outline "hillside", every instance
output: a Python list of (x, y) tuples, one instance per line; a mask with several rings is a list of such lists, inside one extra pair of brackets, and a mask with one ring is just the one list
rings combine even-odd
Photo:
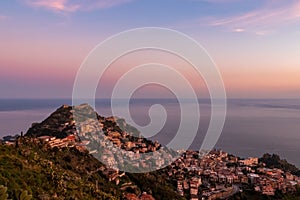
[[(163, 169), (147, 173), (138, 173), (143, 166), (157, 166), (162, 162), (166, 162), (164, 155), (168, 150), (173, 156), (173, 151), (164, 148), (158, 142), (154, 142), (142, 137), (138, 130), (126, 123), (124, 119), (113, 117), (103, 117), (99, 115), (90, 107), (84, 104), (74, 108), (65, 105), (59, 108), (46, 119), (40, 123), (34, 123), (24, 136), (8, 137), (0, 145), (0, 200), (9, 198), (18, 200), (43, 199), (90, 199), (159, 200), (210, 199), (224, 198), (229, 199), (293, 199), (298, 200), (300, 195), (300, 178), (297, 174), (298, 169), (285, 160), (281, 160), (279, 156), (266, 154), (262, 159), (254, 158), (242, 159), (233, 155), (229, 155), (221, 150), (213, 150), (203, 157), (199, 156), (201, 152), (189, 150), (185, 152), (176, 160)], [(126, 155), (133, 155), (138, 156), (130, 167), (134, 173), (123, 172), (116, 169), (120, 163), (128, 165)], [(156, 159), (149, 159), (146, 153), (158, 152)], [(118, 155), (114, 149), (123, 149), (124, 154)], [(78, 112), (75, 123), (73, 112), (75, 108)], [(95, 120), (90, 120), (93, 115)]]
[[(89, 153), (89, 151), (82, 146), (81, 141), (83, 137), (72, 137), (79, 132), (83, 134), (90, 133), (90, 130), (76, 130), (73, 113), (73, 107), (64, 105), (59, 108), (41, 123), (34, 123), (27, 132), (24, 137), (19, 137), (16, 141), (0, 145), (0, 185), (5, 186), (9, 197), (15, 199), (22, 191), (26, 191), (36, 199), (131, 199), (133, 195), (138, 198), (143, 198), (148, 196), (157, 199), (182, 199), (176, 192), (176, 188), (174, 182), (165, 176), (166, 172), (162, 170), (156, 172), (140, 174), (135, 174), (123, 173), (105, 166)], [(160, 146), (139, 136), (139, 132), (133, 127), (125, 123), (123, 119), (112, 117), (107, 118), (100, 116), (96, 113), (87, 105), (82, 105), (76, 108), (79, 114), (88, 115), (94, 115), (101, 124), (101, 133), (108, 140), (117, 138), (111, 138), (110, 133), (114, 134), (118, 133), (120, 148), (126, 148), (131, 151), (138, 151), (146, 147), (134, 147), (129, 149), (123, 145), (125, 142), (138, 142), (152, 148), (147, 148), (145, 152), (154, 150)], [(51, 136), (58, 138), (51, 143), (46, 142), (46, 139)], [(77, 123), (85, 123), (86, 118), (82, 117)], [(154, 186), (152, 182), (160, 181)], [(53, 143), (57, 140), (61, 144)]]
[[(181, 199), (176, 193), (174, 188), (169, 180), (164, 178), (160, 172), (141, 174), (131, 174), (120, 177), (118, 186), (115, 181), (109, 181), (109, 176), (104, 172), (108, 169), (87, 152), (83, 152), (79, 151), (75, 148), (47, 148), (43, 143), (38, 143), (30, 137), (18, 138), (19, 147), (8, 145), (0, 145), (0, 185), (7, 187), (9, 197), (15, 199), (19, 199), (14, 196), (24, 190), (33, 195), (33, 199), (123, 199), (124, 194), (131, 193), (141, 197), (142, 192), (152, 193), (155, 199)], [(154, 186), (152, 182), (161, 180)]]
[(276, 168), (281, 169), (285, 171), (289, 171), (293, 174), (299, 176), (300, 176), (300, 171), (296, 166), (289, 163), (288, 162), (287, 160), (283, 159), (281, 159), (279, 155), (273, 154), (272, 155), (267, 153), (268, 154), (264, 154), (262, 158), (260, 158), (260, 162), (265, 163), (267, 168)]
[(72, 108), (73, 107), (64, 105), (59, 108), (43, 121), (40, 123), (36, 123), (32, 124), (32, 127), (30, 127), (26, 134), (28, 136), (37, 137), (45, 135), (54, 136), (58, 137), (59, 138), (63, 138), (74, 133), (76, 129), (75, 125), (71, 123), (73, 120)]
[[(143, 137), (138, 130), (125, 122), (125, 120), (117, 117), (103, 117), (99, 115), (87, 104), (83, 104), (78, 106), (74, 107), (64, 105), (51, 114), (47, 119), (40, 123), (36, 123), (27, 131), (26, 136), (34, 138), (43, 138), (53, 136), (56, 138), (49, 143), (51, 147), (58, 146), (75, 146), (78, 148), (87, 148), (90, 152), (94, 152), (94, 156), (103, 163), (112, 168), (117, 168), (129, 172), (146, 172), (161, 168), (170, 164), (177, 152), (161, 146), (158, 142), (149, 140)], [(153, 159), (150, 154), (154, 152), (157, 159)], [(63, 139), (63, 141), (57, 140), (59, 139)]]

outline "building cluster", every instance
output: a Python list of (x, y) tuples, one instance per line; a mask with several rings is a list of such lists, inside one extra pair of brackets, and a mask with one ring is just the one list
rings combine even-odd
[[(69, 106), (64, 106), (59, 109), (53, 114), (46, 121), (39, 124), (33, 124), (31, 130), (32, 135), (36, 134), (37, 136), (44, 132), (43, 136), (38, 137), (38, 140), (45, 142), (52, 148), (56, 147), (60, 148), (67, 147), (74, 147), (81, 151), (88, 150), (91, 154), (110, 168), (122, 169), (126, 166), (137, 169), (138, 168), (160, 168), (160, 166), (169, 164), (172, 160), (172, 158), (157, 141), (153, 142), (142, 137), (137, 130), (126, 123), (125, 120), (114, 117), (104, 117), (98, 116), (92, 108), (86, 105), (83, 105), (76, 107), (76, 116), (71, 115), (72, 110)], [(6, 142), (14, 144), (14, 142), (7, 139)], [(153, 159), (153, 157), (157, 158), (159, 159)]]
[(250, 173), (248, 176), (251, 184), (254, 186), (255, 191), (260, 192), (263, 194), (268, 195), (275, 195), (276, 190), (278, 190), (282, 192), (283, 193), (292, 193), (296, 192), (296, 185), (300, 185), (300, 181), (299, 177), (293, 175), (288, 172), (283, 172), (282, 170), (278, 169), (258, 168), (257, 170), (257, 174)]
[[(36, 140), (45, 144), (49, 145), (50, 149), (55, 147), (60, 148), (69, 147), (73, 147), (79, 150), (80, 151), (85, 151), (87, 150), (87, 146), (89, 143), (89, 141), (85, 140), (82, 141), (78, 140), (77, 135), (70, 135), (65, 138), (60, 139), (53, 136), (41, 136), (35, 139)], [(106, 166), (107, 167), (103, 166), (98, 169), (87, 173), (93, 174), (99, 172), (97, 171), (101, 171), (106, 178), (111, 182), (113, 182), (117, 185), (119, 184), (120, 180), (120, 178), (124, 176), (126, 172), (121, 172), (117, 169), (110, 168)]]
[(296, 187), (300, 185), (300, 179), (296, 176), (278, 169), (261, 168), (257, 158), (240, 159), (221, 151), (214, 150), (202, 157), (200, 156), (199, 152), (193, 151), (188, 151), (181, 156), (181, 158), (174, 162), (169, 168), (168, 173), (170, 177), (174, 177), (177, 181), (177, 190), (179, 194), (183, 196), (187, 194), (194, 200), (199, 199), (211, 199), (226, 198), (231, 196), (238, 192), (241, 192), (243, 188), (247, 188), (265, 195), (275, 195), (275, 191), (280, 191), (283, 193), (291, 193), (296, 191)]
[(52, 148), (56, 147), (59, 148), (70, 147), (74, 147), (80, 151), (86, 151), (86, 145), (90, 144), (89, 143), (89, 141), (85, 140), (84, 141), (78, 140), (77, 136), (73, 134), (74, 135), (70, 135), (64, 138), (58, 138), (54, 136), (41, 136), (36, 139), (47, 144)]
[[(278, 169), (271, 169), (264, 167), (264, 165), (258, 162), (258, 158), (241, 159), (220, 150), (214, 150), (204, 155), (196, 151), (186, 151), (174, 162), (167, 168), (169, 177), (174, 178), (177, 183), (177, 191), (179, 195), (184, 196), (188, 195), (191, 200), (209, 200), (229, 197), (239, 192), (244, 188), (251, 189), (256, 192), (266, 195), (274, 196), (276, 191), (284, 193), (291, 193), (296, 192), (297, 186), (300, 186), (300, 178), (288, 172)], [(113, 129), (109, 130), (102, 128), (108, 132), (101, 137), (92, 127), (90, 121), (87, 127), (83, 125), (81, 126), (85, 131), (85, 141), (82, 136), (78, 139), (78, 134), (70, 135), (62, 139), (52, 136), (41, 136), (35, 139), (47, 144), (52, 148), (74, 147), (81, 151), (88, 151), (107, 165), (100, 169), (110, 182), (114, 182), (118, 185), (121, 177), (126, 174), (119, 171), (120, 165), (125, 164), (129, 159), (131, 162), (131, 166), (138, 168), (143, 167), (150, 167), (148, 166), (157, 167), (163, 165), (173, 159), (169, 152), (162, 153), (163, 146), (157, 151), (150, 155), (142, 153), (144, 151), (134, 151), (133, 147), (145, 148), (150, 149), (156, 145), (155, 143), (144, 143), (144, 139), (138, 138), (134, 141), (125, 140), (127, 135), (119, 132)], [(132, 194), (128, 194), (123, 198), (136, 199), (151, 199), (151, 195), (146, 194), (132, 198)], [(151, 157), (154, 153), (156, 160), (148, 160), (147, 156)], [(113, 142), (117, 137), (121, 144)], [(5, 138), (12, 142), (14, 138)], [(97, 144), (97, 148), (95, 150), (95, 144)], [(124, 151), (119, 150), (124, 147)]]
[[(149, 169), (157, 169), (172, 162), (173, 157), (168, 150), (161, 146), (157, 141), (153, 142), (142, 137), (135, 133), (129, 132), (130, 128), (124, 121), (120, 126), (120, 122), (117, 122), (117, 118), (113, 117), (101, 118), (98, 120), (91, 120), (91, 119), (81, 122), (78, 127), (80, 127), (78, 134), (81, 140), (89, 141), (87, 148), (91, 154), (110, 168), (123, 169), (128, 169), (125, 171)], [(119, 127), (122, 126), (122, 129)]]

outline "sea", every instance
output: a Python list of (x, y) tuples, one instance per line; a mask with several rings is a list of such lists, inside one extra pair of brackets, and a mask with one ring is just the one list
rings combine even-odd
[[(216, 148), (243, 158), (252, 157), (260, 157), (265, 153), (275, 153), (300, 168), (300, 99), (227, 99), (227, 112), (224, 127), (215, 147)], [(161, 105), (164, 109), (164, 114), (166, 114), (166, 120), (160, 131), (148, 137), (157, 140), (163, 144), (168, 144), (175, 135), (181, 121), (182, 108), (188, 109), (188, 114), (184, 116), (190, 124), (199, 123), (199, 129), (189, 148), (197, 151), (201, 145), (209, 124), (211, 117), (211, 103), (209, 99), (204, 99), (198, 100), (200, 115), (199, 119), (195, 118), (195, 112), (193, 102), (188, 101), (184, 102), (185, 106), (183, 106), (175, 99), (132, 99), (129, 103), (130, 116), (134, 122), (140, 126), (144, 126), (149, 124), (153, 118), (162, 116), (161, 107), (155, 107), (155, 109), (151, 109), (153, 105)], [(59, 107), (64, 104), (72, 105), (72, 99), (0, 99), (0, 136), (20, 134), (21, 131), (26, 132), (33, 122), (40, 122), (47, 117)], [(103, 116), (112, 116), (110, 99), (96, 99), (95, 106), (98, 113)], [(125, 100), (120, 100), (117, 104), (120, 110), (129, 108)], [(190, 134), (187, 130), (186, 137)]]

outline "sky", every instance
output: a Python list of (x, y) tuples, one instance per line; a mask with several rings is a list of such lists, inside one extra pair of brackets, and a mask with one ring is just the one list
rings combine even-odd
[[(9, 0), (8, 0), (0, 0), (0, 98), (70, 98), (76, 74), (81, 64), (92, 49), (98, 44), (110, 36), (129, 29), (143, 27), (162, 27), (177, 30), (193, 38), (205, 48), (218, 67), (222, 76), (228, 98), (300, 98), (300, 2), (296, 0)], [(106, 92), (98, 91), (99, 97)], [(136, 59), (132, 55), (130, 59)], [(127, 64), (133, 63), (127, 60)], [(158, 91), (158, 96), (162, 95)]]

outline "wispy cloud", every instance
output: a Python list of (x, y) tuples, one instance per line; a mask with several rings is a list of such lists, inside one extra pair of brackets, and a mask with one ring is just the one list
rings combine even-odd
[(234, 16), (227, 17), (225, 18), (211, 19), (208, 23), (209, 26), (221, 27), (234, 32), (249, 32), (254, 33), (258, 35), (265, 35), (268, 33), (280, 28), (285, 25), (287, 25), (291, 23), (300, 22), (300, 2), (296, 0), (297, 1), (285, 1), (284, 5), (278, 5), (271, 1), (263, 7), (249, 12)]
[(202, 2), (215, 3), (233, 3), (241, 1), (242, 0), (191, 0), (194, 1)]
[(40, 8), (44, 8), (52, 11), (59, 12), (63, 12), (63, 13), (67, 12), (84, 11), (88, 11), (98, 9), (103, 9), (112, 7), (120, 5), (131, 1), (133, 0), (81, 0), (24, 0), (27, 4), (33, 7)]
[(245, 29), (239, 28), (235, 28), (237, 29), (233, 29), (233, 32), (245, 32)]

